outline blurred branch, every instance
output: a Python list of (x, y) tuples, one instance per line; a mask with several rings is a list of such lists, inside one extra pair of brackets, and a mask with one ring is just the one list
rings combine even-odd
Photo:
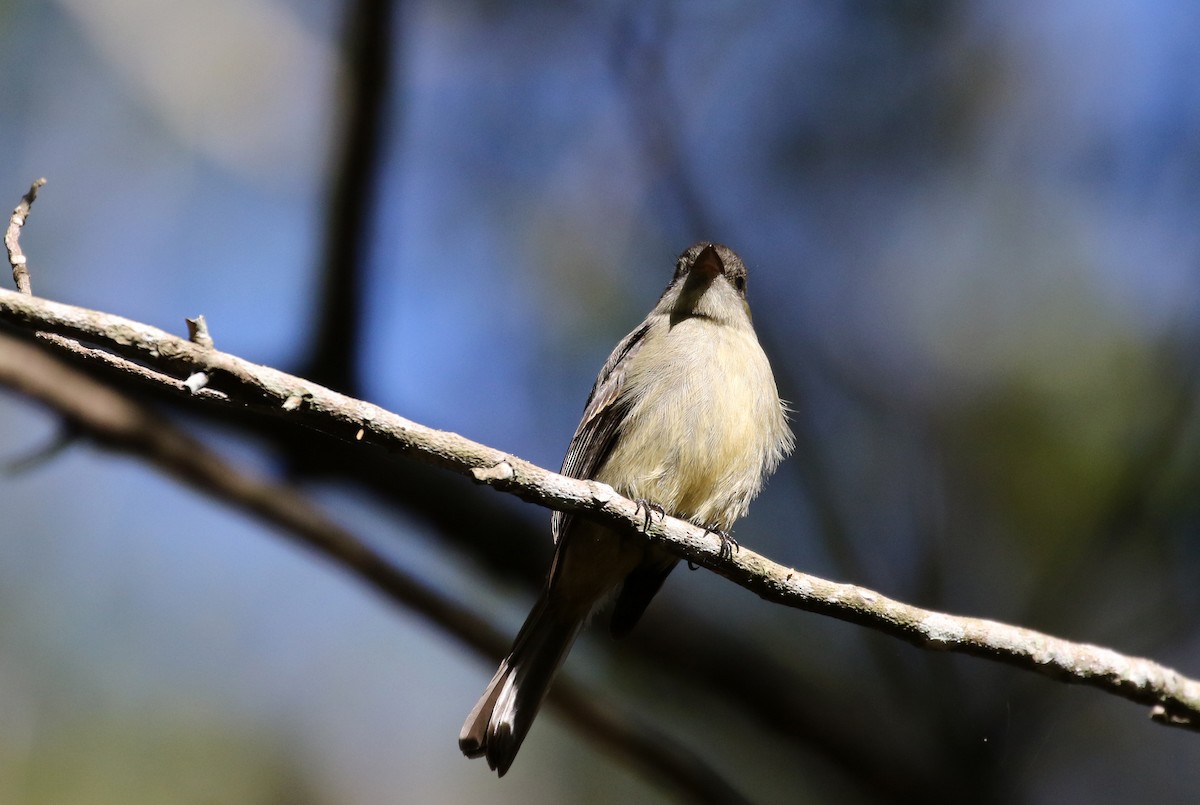
[(356, 348), (360, 341), (364, 276), (369, 265), (369, 249), (384, 130), (389, 108), (389, 79), (392, 66), (393, 20), (399, 0), (353, 0), (347, 7), (341, 52), (348, 69), (344, 102), (336, 106), (340, 131), (328, 199), (321, 274), (320, 307), (304, 374), (328, 386), (349, 393), (358, 393)]
[[(340, 438), (370, 444), (466, 475), (477, 481), (543, 506), (586, 514), (629, 533), (641, 533), (644, 516), (638, 505), (604, 484), (567, 478), (453, 433), (429, 428), (360, 400), (350, 398), (303, 379), (192, 343), (150, 326), (111, 315), (0, 290), (0, 322), (22, 329), (53, 332), (86, 341), (175, 377), (204, 372), (211, 379), (207, 390), (226, 395), (227, 401), (212, 393), (196, 396), (197, 400), (219, 405), (234, 404), (282, 417)], [(823, 580), (775, 563), (747, 549), (722, 558), (720, 539), (689, 523), (669, 517), (653, 523), (644, 531), (645, 538), (750, 590), (766, 600), (863, 625), (925, 648), (975, 655), (1015, 665), (1063, 681), (1087, 685), (1153, 707), (1152, 716), (1161, 723), (1200, 730), (1200, 683), (1146, 659), (1125, 656), (1108, 649), (1066, 641), (1018, 627), (985, 620), (937, 613), (895, 601), (862, 587)]]
[[(495, 660), (507, 650), (508, 638), (487, 624), (480, 616), (412, 575), (397, 568), (358, 537), (334, 523), (294, 489), (235, 468), (204, 445), (147, 408), (26, 343), (0, 331), (0, 384), (43, 404), (62, 416), (72, 434), (86, 435), (104, 447), (135, 455), (193, 488), (281, 529), (283, 535), (333, 561), (397, 604), (417, 612), (483, 656)], [(742, 797), (703, 760), (677, 742), (570, 680), (561, 678), (551, 693), (550, 701), (571, 724), (648, 777), (666, 783), (679, 794), (695, 802), (739, 802)]]
[(641, 667), (659, 672), (675, 686), (696, 686), (701, 689), (685, 695), (689, 701), (726, 701), (744, 714), (754, 716), (764, 732), (772, 735), (765, 742), (779, 746), (782, 739), (829, 764), (861, 791), (861, 801), (884, 802), (962, 803), (981, 788), (979, 776), (964, 784), (957, 769), (930, 768), (899, 747), (884, 728), (867, 729), (856, 708), (846, 708), (844, 698), (830, 693), (829, 680), (780, 663), (778, 647), (741, 623), (696, 624), (689, 613), (664, 601), (625, 639), (639, 657)]
[(625, 12), (617, 17), (609, 59), (615, 83), (629, 106), (629, 129), (640, 152), (643, 174), (655, 194), (660, 195), (663, 203), (655, 205), (659, 214), (679, 227), (671, 239), (681, 242), (715, 238), (716, 225), (708, 213), (709, 208), (691, 177), (680, 138), (680, 128), (686, 125), (686, 118), (668, 84), (666, 57), (670, 50), (665, 44), (672, 34), (670, 13), (663, 4), (634, 4), (627, 5)]

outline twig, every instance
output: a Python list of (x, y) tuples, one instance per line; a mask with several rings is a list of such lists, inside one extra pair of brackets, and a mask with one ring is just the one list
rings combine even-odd
[(192, 318), (187, 318), (185, 321), (187, 327), (189, 340), (203, 347), (210, 348), (214, 347), (215, 345), (208, 328), (206, 319), (202, 314)]
[[(509, 639), (488, 625), (482, 618), (419, 579), (399, 569), (349, 531), (337, 525), (292, 488), (235, 468), (195, 439), (146, 408), (24, 342), (0, 332), (0, 386), (7, 386), (61, 414), (73, 434), (85, 434), (106, 447), (138, 456), (195, 489), (282, 529), (282, 534), (319, 553), (358, 577), (389, 599), (424, 616), (491, 661), (505, 653)], [(664, 782), (691, 801), (720, 803), (745, 801), (732, 786), (689, 749), (568, 679), (558, 680), (549, 700), (568, 721), (648, 776)], [(76, 358), (86, 354), (75, 344), (71, 349)]]
[(146, 384), (169, 388), (174, 391), (186, 391), (193, 394), (205, 393), (217, 400), (227, 400), (227, 395), (211, 390), (192, 389), (186, 380), (181, 381), (172, 376), (145, 366), (102, 349), (87, 346), (77, 341), (58, 334), (39, 332), (37, 338), (85, 364), (101, 367), (122, 374)]
[[(214, 350), (206, 349), (147, 325), (106, 314), (0, 290), (0, 321), (22, 328), (53, 331), (106, 346), (166, 372), (185, 375), (204, 370), (231, 401), (276, 414), (342, 439), (362, 441), (470, 476), (477, 481), (545, 506), (587, 514), (630, 532), (641, 532), (643, 520), (636, 504), (601, 483), (567, 478), (453, 433), (428, 428), (373, 405), (341, 395), (297, 377)], [(1069, 682), (1091, 686), (1154, 708), (1152, 714), (1159, 722), (1200, 730), (1200, 683), (1146, 659), (1129, 657), (1107, 649), (1058, 639), (1027, 629), (974, 618), (947, 615), (904, 604), (867, 589), (820, 579), (774, 563), (745, 548), (726, 559), (720, 556), (720, 541), (693, 525), (670, 517), (650, 525), (646, 538), (774, 602), (864, 625), (922, 647), (986, 657)]]
[(46, 182), (46, 178), (39, 178), (33, 182), (29, 190), (14, 210), (5, 233), (4, 241), (15, 284), (18, 292), (27, 295), (32, 293), (26, 258), (19, 245), (20, 232), (36, 199), (38, 191)]

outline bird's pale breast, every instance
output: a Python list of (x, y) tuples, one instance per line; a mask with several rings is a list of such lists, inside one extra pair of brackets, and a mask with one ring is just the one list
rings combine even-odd
[(684, 319), (668, 329), (665, 319), (633, 359), (624, 390), (634, 402), (616, 446), (596, 476), (628, 496), (656, 503), (673, 515), (725, 530), (742, 514), (761, 486), (765, 472), (776, 461), (777, 443), (786, 426), (769, 364), (751, 329), (724, 325), (707, 318)]

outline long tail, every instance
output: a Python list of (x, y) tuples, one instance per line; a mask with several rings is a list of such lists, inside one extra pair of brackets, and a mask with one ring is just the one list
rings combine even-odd
[(467, 717), (459, 737), (460, 750), (469, 757), (485, 756), (490, 767), (502, 777), (510, 767), (558, 670), (570, 649), (583, 624), (583, 619), (565, 619), (547, 605), (547, 594), (543, 593), (520, 630), (509, 654), (503, 661), (480, 699)]

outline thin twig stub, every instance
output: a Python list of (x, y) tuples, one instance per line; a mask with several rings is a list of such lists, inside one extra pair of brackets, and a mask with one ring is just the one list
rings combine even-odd
[(30, 212), (33, 203), (36, 199), (38, 191), (46, 182), (45, 178), (40, 178), (33, 182), (29, 190), (14, 209), (5, 232), (4, 240), (17, 292), (28, 295), (32, 293), (30, 277), (26, 258), (21, 249), (19, 241), (21, 231)]

